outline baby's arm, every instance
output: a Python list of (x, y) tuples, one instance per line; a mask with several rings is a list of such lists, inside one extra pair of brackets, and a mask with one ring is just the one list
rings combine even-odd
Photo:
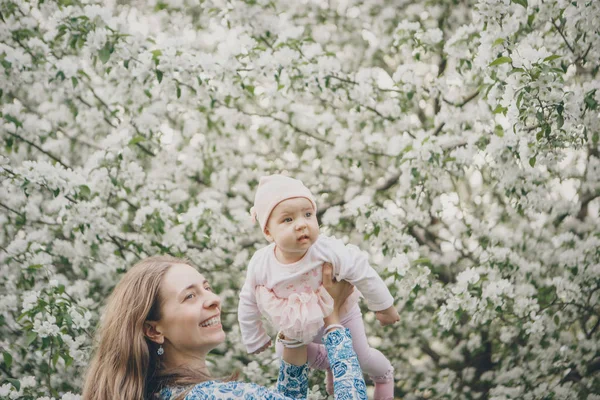
[(336, 272), (337, 279), (344, 279), (355, 285), (364, 296), (370, 310), (375, 311), (377, 318), (383, 326), (399, 321), (399, 316), (393, 304), (394, 300), (386, 285), (376, 271), (370, 266), (367, 254), (354, 245), (344, 245), (341, 240), (333, 238), (328, 238), (326, 244)]
[(257, 305), (255, 294), (256, 281), (255, 281), (253, 264), (251, 259), (245, 282), (240, 293), (238, 308), (238, 319), (240, 326), (242, 340), (247, 349), (248, 353), (254, 354), (263, 351), (270, 346), (271, 341), (264, 328), (261, 318), (261, 314)]

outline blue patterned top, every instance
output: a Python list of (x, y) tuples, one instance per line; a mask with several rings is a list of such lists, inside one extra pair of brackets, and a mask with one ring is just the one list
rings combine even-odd
[[(234, 399), (257, 400), (261, 399), (276, 400), (305, 399), (308, 392), (308, 363), (301, 366), (291, 365), (282, 360), (280, 368), (276, 390), (271, 390), (259, 385), (237, 381), (233, 382), (207, 381), (194, 385), (186, 396), (184, 400), (209, 400)], [(338, 329), (330, 332), (324, 336), (322, 340), (328, 352), (328, 355), (334, 378), (334, 385), (335, 399), (344, 400), (367, 400), (366, 387), (358, 360), (353, 348), (351, 335), (348, 329)], [(184, 391), (189, 390), (189, 386), (184, 387), (167, 387), (162, 389), (156, 397), (161, 400), (170, 400), (175, 398)]]

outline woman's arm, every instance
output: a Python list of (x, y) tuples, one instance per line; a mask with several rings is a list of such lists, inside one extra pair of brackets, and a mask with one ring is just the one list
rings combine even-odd
[[(352, 285), (345, 281), (336, 282), (333, 277), (333, 265), (326, 263), (323, 267), (323, 285), (332, 297), (334, 301), (333, 312), (324, 319), (326, 332), (322, 340), (326, 347), (334, 378), (334, 394), (336, 398), (344, 394), (344, 398), (366, 400), (366, 387), (357, 356), (353, 348), (349, 329), (342, 329), (340, 325), (340, 308), (354, 289)], [(289, 398), (305, 399), (308, 392), (308, 375), (307, 352), (306, 346), (284, 347), (283, 359), (280, 366), (280, 372), (276, 389), (283, 395)]]
[[(291, 399), (306, 399), (308, 392), (308, 374), (309, 368), (307, 363), (300, 365), (296, 365), (286, 362), (286, 349), (284, 349), (284, 359), (281, 361), (278, 379), (276, 387), (278, 392), (282, 395), (282, 398)], [(304, 357), (306, 360), (306, 346), (303, 346), (304, 350)]]
[(326, 263), (323, 267), (323, 285), (334, 300), (334, 310), (331, 315), (324, 319), (326, 332), (322, 339), (328, 353), (328, 357), (334, 380), (334, 397), (338, 398), (343, 394), (345, 399), (367, 400), (366, 386), (357, 356), (353, 348), (350, 330), (341, 326), (339, 311), (342, 305), (354, 289), (352, 285), (345, 281), (336, 282), (333, 277), (333, 267)]
[(366, 386), (361, 368), (356, 354), (353, 348), (352, 339), (349, 329), (345, 328), (343, 329), (335, 329), (326, 334), (321, 340), (327, 349), (330, 366), (333, 375), (334, 387), (334, 397), (337, 399), (343, 393), (345, 399), (367, 400)]
[[(299, 384), (298, 380), (290, 379), (286, 381), (287, 386), (286, 391), (292, 395), (287, 397), (282, 391), (275, 391), (253, 383), (234, 381), (226, 382), (210, 381), (197, 384), (190, 388), (163, 388), (158, 395), (158, 399), (163, 400), (180, 400), (182, 397), (186, 400), (226, 399), (253, 399), (276, 400), (291, 400), (306, 399), (308, 383), (307, 375), (308, 367), (306, 369), (306, 388), (302, 396), (296, 394), (302, 390), (294, 388)], [(294, 375), (294, 370), (289, 372)], [(300, 386), (304, 385), (300, 382)]]
[(280, 365), (280, 371), (277, 384), (277, 391), (286, 397), (298, 399), (305, 399), (308, 392), (308, 376), (307, 349), (307, 345), (301, 345), (297, 347), (288, 347), (284, 344), (283, 353), (283, 359)]

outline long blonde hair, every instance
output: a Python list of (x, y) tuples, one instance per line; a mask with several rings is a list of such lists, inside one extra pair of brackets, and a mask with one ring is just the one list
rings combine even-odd
[(109, 299), (96, 335), (97, 341), (94, 354), (87, 372), (83, 392), (83, 400), (134, 399), (147, 399), (164, 385), (198, 383), (211, 378), (201, 373), (189, 370), (165, 371), (162, 367), (156, 352), (159, 346), (144, 336), (144, 324), (147, 320), (160, 321), (160, 286), (166, 273), (172, 265), (181, 264), (192, 265), (189, 261), (168, 256), (154, 256), (141, 261), (131, 268), (122, 278), (113, 291)]

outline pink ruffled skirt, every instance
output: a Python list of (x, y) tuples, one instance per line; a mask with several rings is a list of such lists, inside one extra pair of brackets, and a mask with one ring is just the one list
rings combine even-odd
[[(280, 298), (271, 290), (263, 286), (256, 286), (256, 295), (257, 305), (260, 311), (272, 325), (286, 336), (306, 344), (312, 342), (324, 325), (323, 319), (332, 313), (334, 300), (322, 285), (313, 292), (305, 292), (293, 293), (287, 298)], [(342, 315), (347, 312), (358, 302), (361, 295), (359, 291), (355, 289), (340, 309)]]

